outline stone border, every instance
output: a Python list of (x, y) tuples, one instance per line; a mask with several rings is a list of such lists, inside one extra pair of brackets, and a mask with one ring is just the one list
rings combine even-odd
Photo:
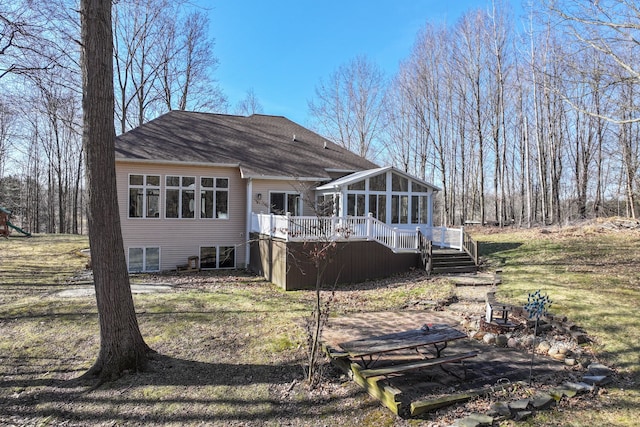
[(512, 420), (519, 421), (525, 420), (537, 412), (549, 409), (556, 405), (563, 398), (570, 399), (580, 394), (587, 393), (596, 393), (598, 387), (609, 383), (612, 379), (613, 371), (606, 366), (598, 363), (592, 363), (587, 369), (580, 382), (565, 382), (561, 387), (555, 388), (547, 393), (540, 393), (529, 399), (522, 399), (510, 401), (500, 401), (493, 403), (486, 414), (474, 413), (454, 421), (451, 427), (470, 427), (491, 426), (496, 421)]

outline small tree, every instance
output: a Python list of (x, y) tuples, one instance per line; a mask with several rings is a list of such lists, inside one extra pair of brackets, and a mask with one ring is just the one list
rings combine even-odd
[(533, 347), (530, 367), (529, 382), (531, 385), (532, 381), (532, 374), (535, 351), (535, 338), (537, 335), (538, 326), (540, 318), (546, 315), (552, 303), (551, 299), (545, 294), (543, 295), (540, 290), (528, 294), (528, 299), (527, 304), (523, 307), (528, 314), (528, 319), (535, 319)]

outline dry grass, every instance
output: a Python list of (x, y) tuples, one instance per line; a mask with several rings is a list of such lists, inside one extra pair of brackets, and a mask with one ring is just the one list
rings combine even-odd
[[(345, 378), (327, 366), (327, 379), (318, 390), (309, 391), (304, 383), (304, 319), (310, 315), (311, 292), (285, 292), (257, 278), (243, 274), (216, 274), (137, 276), (134, 283), (173, 283), (173, 292), (134, 295), (142, 334), (159, 355), (151, 362), (151, 371), (129, 375), (89, 392), (89, 386), (74, 380), (92, 364), (99, 346), (97, 314), (93, 297), (60, 298), (58, 291), (87, 285), (67, 280), (81, 270), (87, 260), (78, 252), (87, 246), (87, 239), (75, 236), (37, 236), (31, 239), (15, 238), (0, 241), (0, 425), (229, 425), (372, 425), (431, 425), (439, 419), (406, 421), (398, 419)], [(503, 233), (473, 233), (484, 243), (484, 255), (491, 267), (503, 269), (504, 284), (500, 288), (501, 297), (520, 302), (529, 290), (544, 289), (555, 300), (554, 311), (561, 311), (585, 327), (596, 340), (602, 360), (620, 370), (617, 382), (595, 400), (580, 400), (529, 420), (528, 425), (635, 425), (640, 403), (638, 392), (638, 336), (640, 329), (636, 308), (640, 302), (639, 273), (632, 265), (640, 260), (640, 236), (579, 228), (572, 230), (522, 231)], [(349, 286), (334, 292), (333, 315), (364, 311), (411, 308), (430, 309), (430, 302), (448, 299), (457, 291), (446, 279), (426, 280), (415, 274), (390, 280)]]

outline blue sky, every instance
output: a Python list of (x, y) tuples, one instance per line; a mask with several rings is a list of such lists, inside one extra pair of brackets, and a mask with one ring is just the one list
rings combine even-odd
[[(247, 91), (252, 88), (267, 114), (283, 115), (303, 125), (308, 125), (308, 101), (314, 97), (314, 89), (321, 79), (325, 79), (341, 65), (360, 55), (365, 55), (380, 66), (389, 77), (397, 71), (398, 63), (409, 56), (417, 32), (428, 22), (453, 24), (466, 10), (488, 7), (490, 0), (326, 0), (322, 1), (292, 0), (203, 0), (198, 3), (210, 9), (210, 31), (215, 40), (214, 52), (220, 63), (214, 76), (229, 99), (232, 114), (237, 103), (245, 97)], [(515, 7), (521, 0), (508, 0)]]

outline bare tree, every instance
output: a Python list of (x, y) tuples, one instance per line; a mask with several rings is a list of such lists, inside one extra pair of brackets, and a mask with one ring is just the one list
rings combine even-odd
[(173, 16), (164, 16), (163, 38), (160, 42), (162, 50), (159, 59), (161, 66), (159, 72), (161, 77), (157, 81), (159, 90), (164, 96), (163, 100), (167, 109), (221, 111), (226, 111), (227, 100), (225, 95), (212, 76), (218, 65), (218, 60), (213, 54), (214, 41), (208, 36), (209, 19), (202, 11), (196, 10), (188, 13), (183, 18), (176, 21)]
[(381, 119), (384, 100), (385, 78), (380, 68), (364, 56), (360, 56), (340, 67), (325, 81), (321, 80), (315, 90), (316, 99), (308, 103), (310, 112), (320, 133), (346, 148), (364, 157), (371, 158), (375, 157), (381, 132)]
[(256, 95), (254, 90), (252, 88), (246, 91), (245, 98), (238, 102), (235, 112), (236, 114), (249, 116), (253, 114), (263, 114), (263, 109), (262, 105)]
[(164, 0), (124, 0), (117, 3), (114, 15), (114, 40), (117, 113), (120, 133), (142, 124), (151, 118), (170, 110), (181, 109), (226, 110), (226, 98), (212, 77), (218, 62), (213, 53), (213, 42), (208, 35), (208, 18), (202, 11), (189, 11), (187, 2), (183, 0), (175, 2)]
[(0, 3), (0, 79), (10, 74), (22, 75), (52, 69), (57, 65), (61, 52), (55, 48), (54, 42), (47, 37), (48, 22), (33, 6), (31, 2), (19, 0)]
[(138, 327), (125, 260), (118, 208), (115, 173), (113, 65), (111, 3), (100, 0), (81, 0), (80, 13), (82, 32), (83, 120), (84, 125), (83, 140), (86, 156), (89, 204), (88, 216), (89, 222), (89, 235), (100, 328), (100, 349), (97, 360), (85, 375), (98, 377), (102, 381), (118, 377), (126, 370), (144, 370), (150, 349), (143, 339)]

